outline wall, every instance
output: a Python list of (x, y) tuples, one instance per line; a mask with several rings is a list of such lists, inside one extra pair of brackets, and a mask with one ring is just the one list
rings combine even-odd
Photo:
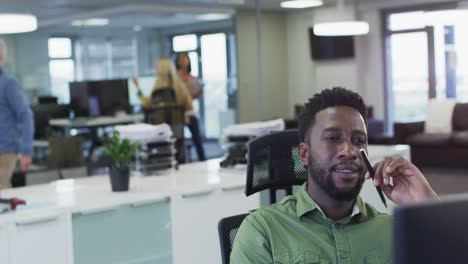
[[(289, 97), (289, 110), (292, 115), (294, 104), (302, 104), (315, 93), (323, 89), (335, 86), (342, 86), (361, 93), (362, 89), (359, 84), (358, 79), (358, 73), (357, 58), (322, 61), (315, 61), (311, 59), (309, 36), (309, 28), (312, 28), (315, 23), (336, 20), (342, 20), (351, 18), (353, 14), (352, 10), (346, 8), (338, 12), (333, 8), (321, 8), (309, 10), (297, 11), (288, 12), (286, 21), (287, 33), (288, 77)], [(356, 53), (356, 58), (360, 55)], [(355, 45), (358, 46), (358, 40)]]
[(397, 8), (418, 5), (425, 5), (452, 1), (448, 0), (368, 0), (361, 2), (359, 9), (360, 17), (369, 23), (370, 27), (369, 34), (355, 38), (356, 55), (354, 59), (329, 62), (315, 62), (310, 59), (309, 43), (307, 31), (315, 22), (353, 17), (354, 12), (346, 8), (339, 13), (336, 8), (320, 8), (287, 12), (287, 43), (289, 96), (290, 112), (294, 104), (305, 102), (308, 97), (324, 88), (336, 85), (343, 85), (361, 94), (366, 102), (374, 107), (374, 113), (377, 118), (385, 118), (385, 105), (388, 98), (384, 92), (384, 67), (380, 9)]
[(285, 118), (290, 117), (289, 110), (288, 89), (288, 77), (286, 19), (285, 13), (273, 12), (262, 12), (261, 19), (261, 36), (263, 63), (263, 71), (262, 73), (264, 85), (263, 94), (260, 93), (258, 82), (259, 77), (257, 55), (257, 43), (256, 20), (255, 12), (247, 11), (239, 11), (236, 16), (235, 23), (237, 40), (238, 68), (238, 95), (239, 117), (240, 122), (246, 122), (271, 119), (280, 117)]

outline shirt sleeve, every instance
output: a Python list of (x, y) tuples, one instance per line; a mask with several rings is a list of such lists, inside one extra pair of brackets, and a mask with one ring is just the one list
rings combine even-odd
[(273, 261), (270, 244), (265, 227), (255, 213), (253, 213), (244, 220), (236, 235), (233, 247), (230, 257), (231, 264), (254, 264), (273, 263)]
[(17, 124), (19, 124), (21, 129), (21, 136), (20, 153), (23, 155), (30, 156), (32, 153), (32, 144), (34, 133), (34, 127), (33, 114), (29, 106), (25, 95), (20, 85), (16, 80), (11, 80), (7, 86), (7, 99), (9, 106), (13, 113)]

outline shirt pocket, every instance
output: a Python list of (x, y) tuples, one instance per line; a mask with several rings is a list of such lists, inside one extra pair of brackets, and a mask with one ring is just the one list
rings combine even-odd
[(278, 254), (278, 255), (274, 257), (274, 264), (327, 264), (330, 262), (323, 260), (325, 259), (321, 259), (319, 254), (305, 251), (306, 252), (288, 253)]

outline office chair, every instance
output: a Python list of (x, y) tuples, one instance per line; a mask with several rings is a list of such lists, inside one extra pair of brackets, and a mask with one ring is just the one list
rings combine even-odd
[(285, 131), (276, 132), (260, 137), (254, 139), (248, 143), (248, 158), (246, 184), (246, 196), (265, 190), (269, 190), (270, 194), (270, 204), (276, 203), (276, 190), (285, 190), (287, 195), (292, 195), (292, 185), (302, 185), (307, 179), (307, 170), (300, 161), (298, 150), (299, 140), (297, 130), (283, 130)]
[[(292, 187), (295, 185), (301, 185), (307, 181), (307, 170), (300, 161), (298, 150), (299, 139), (297, 130), (285, 130), (283, 131), (275, 132), (253, 139), (248, 143), (246, 188), (245, 191), (246, 196), (265, 190), (269, 190), (270, 199), (270, 203), (276, 203), (276, 190), (285, 190), (287, 195), (292, 195)], [(218, 225), (218, 229), (220, 240), (223, 264), (229, 263), (229, 257), (233, 242), (238, 229), (247, 214), (228, 217), (221, 219)], [(226, 241), (226, 234), (230, 234), (230, 242)]]
[(172, 88), (164, 88), (153, 91), (151, 97), (151, 103), (152, 107), (156, 107), (162, 105), (160, 104), (165, 104), (170, 103), (175, 104), (176, 102), (176, 97), (175, 90)]
[(185, 145), (184, 133), (185, 121), (185, 109), (183, 106), (175, 104), (168, 104), (162, 105), (144, 110), (144, 122), (155, 125), (164, 123), (168, 124), (172, 128), (173, 136), (176, 140), (175, 145), (177, 151), (176, 158), (179, 163), (184, 163), (187, 161), (191, 161), (190, 146), (187, 147), (188, 150), (186, 152)]
[(227, 264), (230, 263), (230, 255), (236, 234), (242, 222), (248, 214), (241, 214), (221, 219), (218, 224), (218, 232), (220, 241), (222, 261), (223, 264)]
[(56, 169), (58, 174), (59, 179), (64, 179), (61, 169), (68, 168), (78, 167), (84, 165), (83, 150), (83, 141), (84, 141), (81, 137), (71, 136), (61, 136), (57, 137), (53, 137), (49, 138), (49, 147), (47, 163), (47, 167), (50, 169)]
[(34, 119), (34, 132), (35, 130), (33, 145), (33, 163), (40, 165), (45, 165), (48, 148), (48, 144), (47, 140), (51, 135), (57, 133), (49, 125), (49, 120), (56, 118), (63, 118), (68, 117), (69, 107), (68, 105), (62, 105), (51, 103), (45, 103), (32, 106), (33, 115)]

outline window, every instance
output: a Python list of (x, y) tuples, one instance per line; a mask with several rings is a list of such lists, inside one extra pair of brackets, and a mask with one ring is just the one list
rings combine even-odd
[(80, 38), (77, 42), (77, 52), (78, 70), (77, 75), (79, 80), (98, 80), (109, 79), (126, 78), (136, 72), (137, 64), (137, 40), (134, 38), (112, 37), (104, 37), (86, 37)]
[(236, 82), (231, 80), (235, 80), (235, 61), (235, 56), (231, 57), (235, 48), (234, 34), (229, 32), (211, 32), (183, 35), (176, 35), (171, 38), (172, 48), (172, 53), (187, 52), (191, 62), (191, 74), (202, 79), (204, 93), (198, 100), (193, 100), (194, 111), (199, 115), (203, 129), (202, 132), (206, 138), (219, 138), (221, 135), (222, 128), (235, 122), (235, 101), (237, 97), (236, 93), (237, 89)]
[(384, 47), (387, 70), (386, 75), (387, 93), (391, 99), (387, 102), (387, 119), (390, 123), (394, 120), (404, 122), (422, 120), (426, 118), (427, 103), (429, 99), (434, 98), (440, 99), (451, 98), (461, 101), (468, 101), (468, 53), (465, 48), (468, 43), (466, 32), (468, 17), (468, 10), (456, 9), (450, 4), (440, 4), (414, 9), (408, 9), (395, 11), (389, 10), (384, 12), (385, 23), (385, 32)]
[(182, 35), (173, 37), (172, 44), (174, 53), (175, 52), (181, 52), (186, 51), (193, 50), (197, 49), (197, 36), (194, 34), (191, 34), (187, 35)]
[(51, 85), (51, 93), (55, 96), (57, 96), (60, 103), (69, 103), (70, 99), (69, 96), (69, 92), (68, 83), (75, 80), (75, 65), (73, 53), (73, 42), (71, 38), (62, 37), (58, 38), (49, 38), (48, 41), (49, 70), (50, 81)]

